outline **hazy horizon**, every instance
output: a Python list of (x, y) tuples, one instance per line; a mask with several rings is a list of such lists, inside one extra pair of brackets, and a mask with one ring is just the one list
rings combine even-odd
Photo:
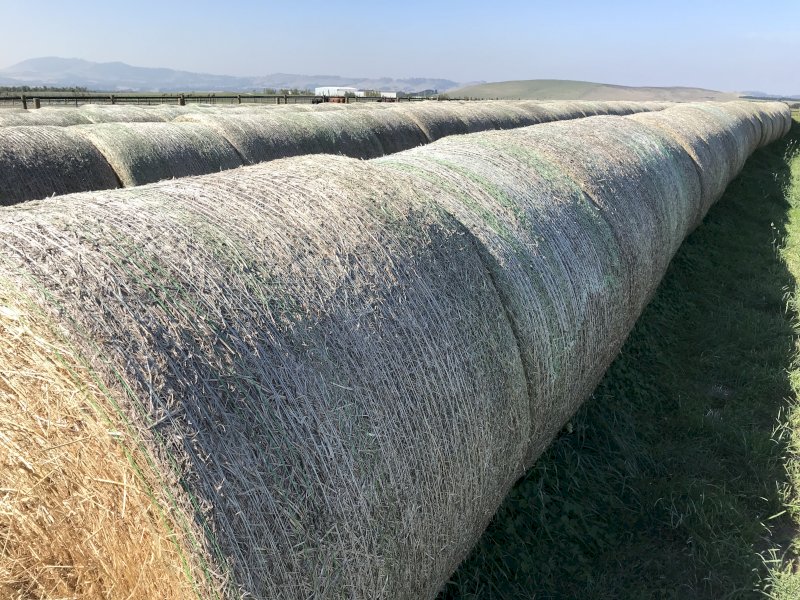
[(684, 86), (730, 91), (758, 91), (777, 94), (800, 94), (800, 79), (788, 69), (791, 57), (800, 55), (800, 37), (793, 31), (800, 19), (800, 2), (781, 0), (752, 11), (752, 4), (737, 0), (721, 6), (708, 0), (672, 2), (666, 9), (625, 0), (597, 3), (580, 1), (541, 6), (530, 2), (441, 2), (434, 6), (415, 0), (381, 6), (357, 0), (344, 5), (314, 0), (295, 5), (270, 2), (237, 1), (222, 5), (205, 0), (167, 4), (144, 0), (128, 5), (112, 5), (91, 0), (63, 3), (44, 0), (36, 4), (5, 4), (0, 7), (0, 68), (32, 58), (54, 56), (234, 76), (258, 76), (273, 73), (321, 74), (364, 77), (441, 78), (461, 82), (536, 79), (580, 80), (629, 86)]

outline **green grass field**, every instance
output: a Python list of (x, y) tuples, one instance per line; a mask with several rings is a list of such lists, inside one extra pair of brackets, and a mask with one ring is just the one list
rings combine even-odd
[(799, 303), (794, 301), (800, 273), (800, 126), (797, 122), (787, 138), (757, 152), (705, 220), (681, 247), (658, 291), (598, 389), (526, 477), (516, 485), (471, 556), (455, 574), (440, 598), (522, 599), (539, 598), (763, 598), (765, 594), (784, 600), (800, 598), (800, 577), (793, 575), (798, 540), (800, 469), (793, 458), (800, 450), (800, 415), (795, 400), (800, 389), (800, 365), (795, 361)]

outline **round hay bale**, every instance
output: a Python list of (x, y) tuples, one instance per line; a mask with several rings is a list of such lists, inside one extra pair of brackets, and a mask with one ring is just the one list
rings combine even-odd
[(677, 106), (661, 112), (634, 114), (627, 118), (664, 130), (681, 145), (697, 164), (702, 190), (702, 216), (720, 198), (728, 184), (737, 172), (736, 167), (739, 157), (738, 142), (726, 128), (707, 111), (698, 110), (694, 105), (687, 104)]
[(446, 103), (420, 102), (400, 105), (397, 109), (400, 113), (411, 117), (425, 134), (429, 141), (434, 141), (449, 136), (469, 133), (469, 125), (451, 109), (447, 107)]
[(310, 112), (329, 112), (327, 111), (335, 112), (344, 110), (347, 105), (338, 103), (321, 103), (313, 106)]
[(140, 122), (136, 123), (108, 123), (73, 127), (73, 131), (94, 145), (103, 155), (114, 170), (124, 187), (136, 186), (161, 180), (216, 172), (242, 166), (242, 160), (232, 145), (213, 129), (198, 123), (157, 123)]
[(602, 102), (590, 101), (580, 101), (576, 103), (581, 111), (585, 116), (597, 116), (606, 115), (607, 112)]
[(79, 113), (76, 109), (68, 108), (41, 108), (43, 109), (15, 112), (0, 112), (0, 127), (37, 126), (57, 126), (62, 127), (90, 123), (89, 119)]
[[(118, 438), (120, 448), (139, 443), (159, 472), (170, 475), (162, 484), (175, 499), (170, 515), (186, 537), (196, 528), (205, 536), (200, 554), (212, 557), (209, 572), (227, 580), (230, 597), (432, 597), (471, 546), (521, 470), (530, 426), (525, 380), (511, 326), (471, 235), (448, 215), (427, 208), (414, 180), (361, 161), (331, 156), (289, 159), (205, 177), (67, 198), (0, 215), (0, 277), (19, 307), (48, 318), (67, 340), (74, 354), (139, 439)], [(116, 528), (109, 526), (93, 557), (95, 572), (106, 573), (102, 550), (117, 547)], [(62, 402), (79, 388), (68, 387), (50, 399), (52, 421), (60, 419)], [(99, 578), (93, 582), (100, 592), (128, 593), (113, 581)], [(33, 563), (25, 538), (16, 537), (12, 552)], [(45, 485), (34, 504), (57, 505)], [(106, 457), (91, 455), (90, 477)], [(76, 569), (66, 563), (61, 576), (69, 581)], [(198, 562), (193, 547), (182, 549)]]
[(76, 109), (78, 113), (84, 117), (91, 123), (121, 123), (144, 122), (163, 122), (167, 120), (160, 111), (156, 111), (150, 108), (127, 105), (104, 105), (86, 104)]
[(570, 120), (575, 119), (582, 118), (585, 116), (583, 112), (576, 103), (565, 101), (553, 101), (544, 103), (541, 106), (545, 107), (550, 112), (551, 116), (550, 121)]
[(764, 131), (762, 122), (758, 117), (757, 111), (753, 111), (748, 102), (744, 101), (734, 101), (722, 103), (714, 105), (720, 110), (734, 116), (741, 121), (747, 124), (748, 131), (748, 155), (759, 147), (764, 136)]
[(550, 124), (508, 132), (535, 146), (537, 153), (575, 180), (587, 196), (596, 204), (617, 238), (626, 281), (630, 284), (628, 312), (638, 315), (658, 283), (672, 256), (679, 246), (697, 211), (690, 194), (695, 185), (684, 179), (686, 172), (684, 152), (677, 144), (667, 145), (663, 136), (656, 136), (632, 120), (613, 117), (597, 117)]
[(295, 115), (275, 111), (271, 113), (230, 115), (222, 113), (188, 115), (178, 118), (176, 122), (199, 123), (214, 129), (231, 143), (246, 163), (253, 164), (275, 159), (306, 154), (318, 154), (330, 149), (330, 135), (326, 136), (299, 113)]
[(534, 146), (505, 133), (485, 133), (476, 140), (472, 136), (448, 138), (422, 148), (381, 159), (375, 163), (400, 175), (414, 175), (425, 198), (463, 223), (481, 243), (482, 254), (511, 321), (525, 368), (531, 413), (526, 455), (528, 465), (543, 451), (566, 420), (591, 391), (631, 328), (631, 315), (624, 309), (609, 311), (609, 307), (629, 306), (628, 290), (615, 232), (576, 182), (537, 153)]
[(172, 121), (182, 116), (191, 113), (200, 112), (192, 106), (185, 106), (166, 104), (160, 104), (149, 109), (159, 116), (163, 121), (168, 122)]
[(781, 137), (787, 135), (791, 130), (793, 126), (792, 109), (788, 104), (784, 103), (778, 103), (777, 109), (778, 115), (781, 120), (782, 120), (783, 124), (782, 134)]
[(548, 110), (539, 103), (532, 101), (520, 101), (515, 103), (515, 106), (522, 111), (531, 119), (537, 123), (546, 122), (551, 120), (552, 112)]
[(328, 143), (323, 146), (323, 151), (356, 158), (369, 159), (384, 155), (384, 150), (373, 128), (374, 120), (364, 111), (331, 111), (329, 112), (318, 112), (296, 113), (297, 117), (306, 120), (311, 128), (319, 131), (322, 137), (327, 138)]
[(782, 129), (779, 121), (776, 116), (772, 106), (768, 103), (760, 103), (758, 109), (758, 113), (761, 117), (764, 130), (764, 135), (762, 139), (761, 145), (765, 146), (778, 139)]
[(762, 141), (762, 145), (766, 145), (781, 138), (790, 130), (792, 125), (791, 110), (784, 102), (765, 102), (763, 103), (758, 103), (758, 110), (764, 117), (762, 118), (770, 123), (770, 130)]
[(537, 124), (539, 121), (527, 112), (516, 108), (509, 103), (497, 101), (489, 102), (470, 102), (448, 107), (454, 115), (466, 123), (470, 133), (500, 129), (508, 129)]
[[(428, 138), (415, 120), (405, 114), (390, 110), (374, 109), (370, 110), (364, 110), (360, 113), (369, 127), (376, 137), (382, 149), (382, 155), (392, 154), (419, 146), (427, 144)], [(362, 156), (353, 156), (359, 158)]]
[(732, 174), (738, 174), (749, 156), (758, 145), (757, 130), (747, 119), (733, 111), (724, 109), (725, 103), (697, 103), (690, 106), (694, 109), (705, 112), (713, 116), (719, 127), (735, 140), (735, 162), (731, 168)]
[(0, 207), (30, 200), (46, 198), (50, 196), (92, 190), (116, 188), (120, 185), (114, 171), (100, 152), (90, 143), (69, 128), (41, 126), (0, 128)]

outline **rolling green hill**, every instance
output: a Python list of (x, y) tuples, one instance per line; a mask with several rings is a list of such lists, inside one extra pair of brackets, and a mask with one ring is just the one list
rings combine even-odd
[(473, 85), (449, 91), (450, 97), (489, 99), (528, 99), (551, 100), (627, 100), (631, 101), (652, 100), (670, 101), (729, 100), (736, 99), (739, 94), (697, 88), (679, 87), (633, 87), (578, 81), (561, 80), (520, 80)]

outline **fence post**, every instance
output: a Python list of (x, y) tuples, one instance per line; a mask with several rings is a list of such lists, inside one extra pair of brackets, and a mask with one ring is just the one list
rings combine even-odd
[(178, 101), (180, 106), (185, 106), (185, 98), (184, 94), (181, 94), (179, 97)]
[(114, 94), (110, 95), (110, 101), (111, 105), (115, 105), (116, 101), (115, 100)]
[(23, 109), (27, 110), (27, 102), (26, 98), (24, 94), (23, 94), (20, 96), (21, 100)]
[(41, 103), (39, 98), (36, 98), (33, 100), (34, 104), (34, 108), (36, 109), (40, 109), (41, 107)]
[(238, 104), (242, 104), (242, 99), (241, 95), (237, 95), (237, 102)]

